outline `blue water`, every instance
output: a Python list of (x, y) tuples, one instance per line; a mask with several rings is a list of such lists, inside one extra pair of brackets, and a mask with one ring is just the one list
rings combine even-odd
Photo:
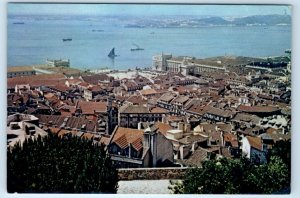
[[(49, 20), (45, 19), (37, 20), (29, 17), (19, 18), (9, 17), (8, 22), (8, 66), (14, 66), (40, 64), (44, 64), (46, 59), (70, 59), (72, 67), (84, 69), (96, 69), (107, 67), (118, 69), (124, 69), (137, 67), (149, 67), (152, 63), (152, 56), (162, 52), (171, 53), (175, 55), (187, 55), (202, 58), (227, 55), (261, 57), (283, 55), (286, 48), (291, 48), (291, 26), (279, 26), (261, 27), (257, 26), (241, 27), (212, 27), (190, 28), (126, 28), (119, 23), (111, 20), (99, 20), (57, 19)], [(113, 61), (107, 55), (114, 46), (118, 55)], [(133, 52), (129, 49), (136, 47), (132, 44), (135, 43), (146, 50)], [(61, 38), (72, 38), (72, 42), (63, 42)], [(21, 19), (24, 25), (14, 24), (12, 22), (20, 22)], [(102, 32), (93, 32), (92, 29), (103, 30)]]

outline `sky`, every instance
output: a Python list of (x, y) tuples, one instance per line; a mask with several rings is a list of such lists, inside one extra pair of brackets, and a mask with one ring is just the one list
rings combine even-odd
[(227, 16), (244, 16), (257, 15), (280, 14), (291, 14), (291, 7), (286, 5), (172, 5), (164, 4), (160, 5), (148, 4), (150, 5), (142, 4), (43, 4), (21, 3), (8, 3), (8, 14), (43, 14), (84, 15), (143, 15), (147, 16), (158, 15), (204, 15)]

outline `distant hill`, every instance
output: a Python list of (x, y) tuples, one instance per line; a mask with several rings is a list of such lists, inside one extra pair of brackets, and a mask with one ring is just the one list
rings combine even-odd
[(208, 18), (195, 19), (195, 21), (197, 21), (200, 26), (200, 24), (203, 25), (225, 25), (230, 23), (230, 22), (226, 20), (221, 17), (206, 17)]
[(291, 16), (289, 15), (253, 15), (255, 16), (251, 16), (239, 18), (234, 19), (233, 24), (238, 25), (257, 24), (271, 25), (286, 24), (291, 24)]
[(274, 25), (285, 24), (290, 25), (291, 23), (291, 16), (289, 15), (256, 15), (252, 16), (242, 17), (236, 18), (230, 21), (225, 19), (221, 17), (209, 17), (198, 19), (193, 20), (197, 21), (199, 25), (235, 25), (239, 26), (252, 25)]
[(241, 17), (233, 18), (229, 20), (225, 18), (216, 16), (203, 16), (199, 18), (195, 18), (195, 16), (185, 17), (171, 16), (167, 17), (145, 18), (141, 18), (135, 19), (133, 18), (129, 20), (125, 19), (124, 27), (131, 28), (144, 28), (148, 27), (165, 28), (189, 27), (195, 27), (218, 26), (250, 26), (285, 25), (291, 25), (291, 15), (252, 15), (254, 16)]

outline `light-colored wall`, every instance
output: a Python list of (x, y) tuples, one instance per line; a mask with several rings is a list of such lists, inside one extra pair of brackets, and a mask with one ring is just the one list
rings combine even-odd
[(87, 101), (92, 100), (92, 92), (86, 89), (84, 89), (84, 97)]
[(250, 159), (251, 150), (251, 146), (250, 146), (249, 142), (246, 137), (243, 137), (242, 140), (242, 152), (245, 156), (246, 154), (246, 157)]

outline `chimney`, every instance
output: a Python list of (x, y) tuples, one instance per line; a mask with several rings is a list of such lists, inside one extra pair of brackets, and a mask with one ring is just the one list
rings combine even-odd
[(215, 131), (218, 132), (219, 130), (218, 126), (216, 124), (215, 129)]
[(143, 140), (143, 148), (150, 148), (150, 135), (151, 131), (150, 127), (149, 127), (144, 130), (144, 134), (143, 137), (144, 135)]
[(221, 141), (221, 146), (224, 146), (224, 134), (222, 130), (220, 135)]
[(143, 148), (150, 148), (150, 151), (152, 155), (152, 166), (155, 167), (156, 167), (157, 161), (157, 133), (152, 131), (150, 127), (146, 128), (148, 129), (145, 129), (144, 133)]
[(191, 131), (191, 126), (188, 122), (186, 125), (185, 123), (185, 132), (188, 133)]
[(178, 152), (174, 153), (174, 160), (177, 160), (178, 158)]
[(129, 143), (128, 146), (129, 148), (128, 157), (131, 158), (131, 143)]
[(183, 146), (180, 146), (179, 150), (180, 154), (180, 159), (183, 160)]
[(138, 130), (141, 130), (142, 122), (139, 122), (138, 125)]
[(184, 131), (184, 123), (183, 122), (179, 122), (178, 125), (178, 130), (180, 130)]
[(191, 150), (193, 154), (195, 150), (195, 141), (192, 145), (192, 149)]
[(167, 123), (167, 119), (166, 115), (163, 115), (162, 118), (162, 123)]
[(190, 136), (186, 136), (185, 138), (187, 143), (191, 142), (190, 141)]
[(203, 126), (200, 126), (200, 132), (204, 132), (204, 130)]

